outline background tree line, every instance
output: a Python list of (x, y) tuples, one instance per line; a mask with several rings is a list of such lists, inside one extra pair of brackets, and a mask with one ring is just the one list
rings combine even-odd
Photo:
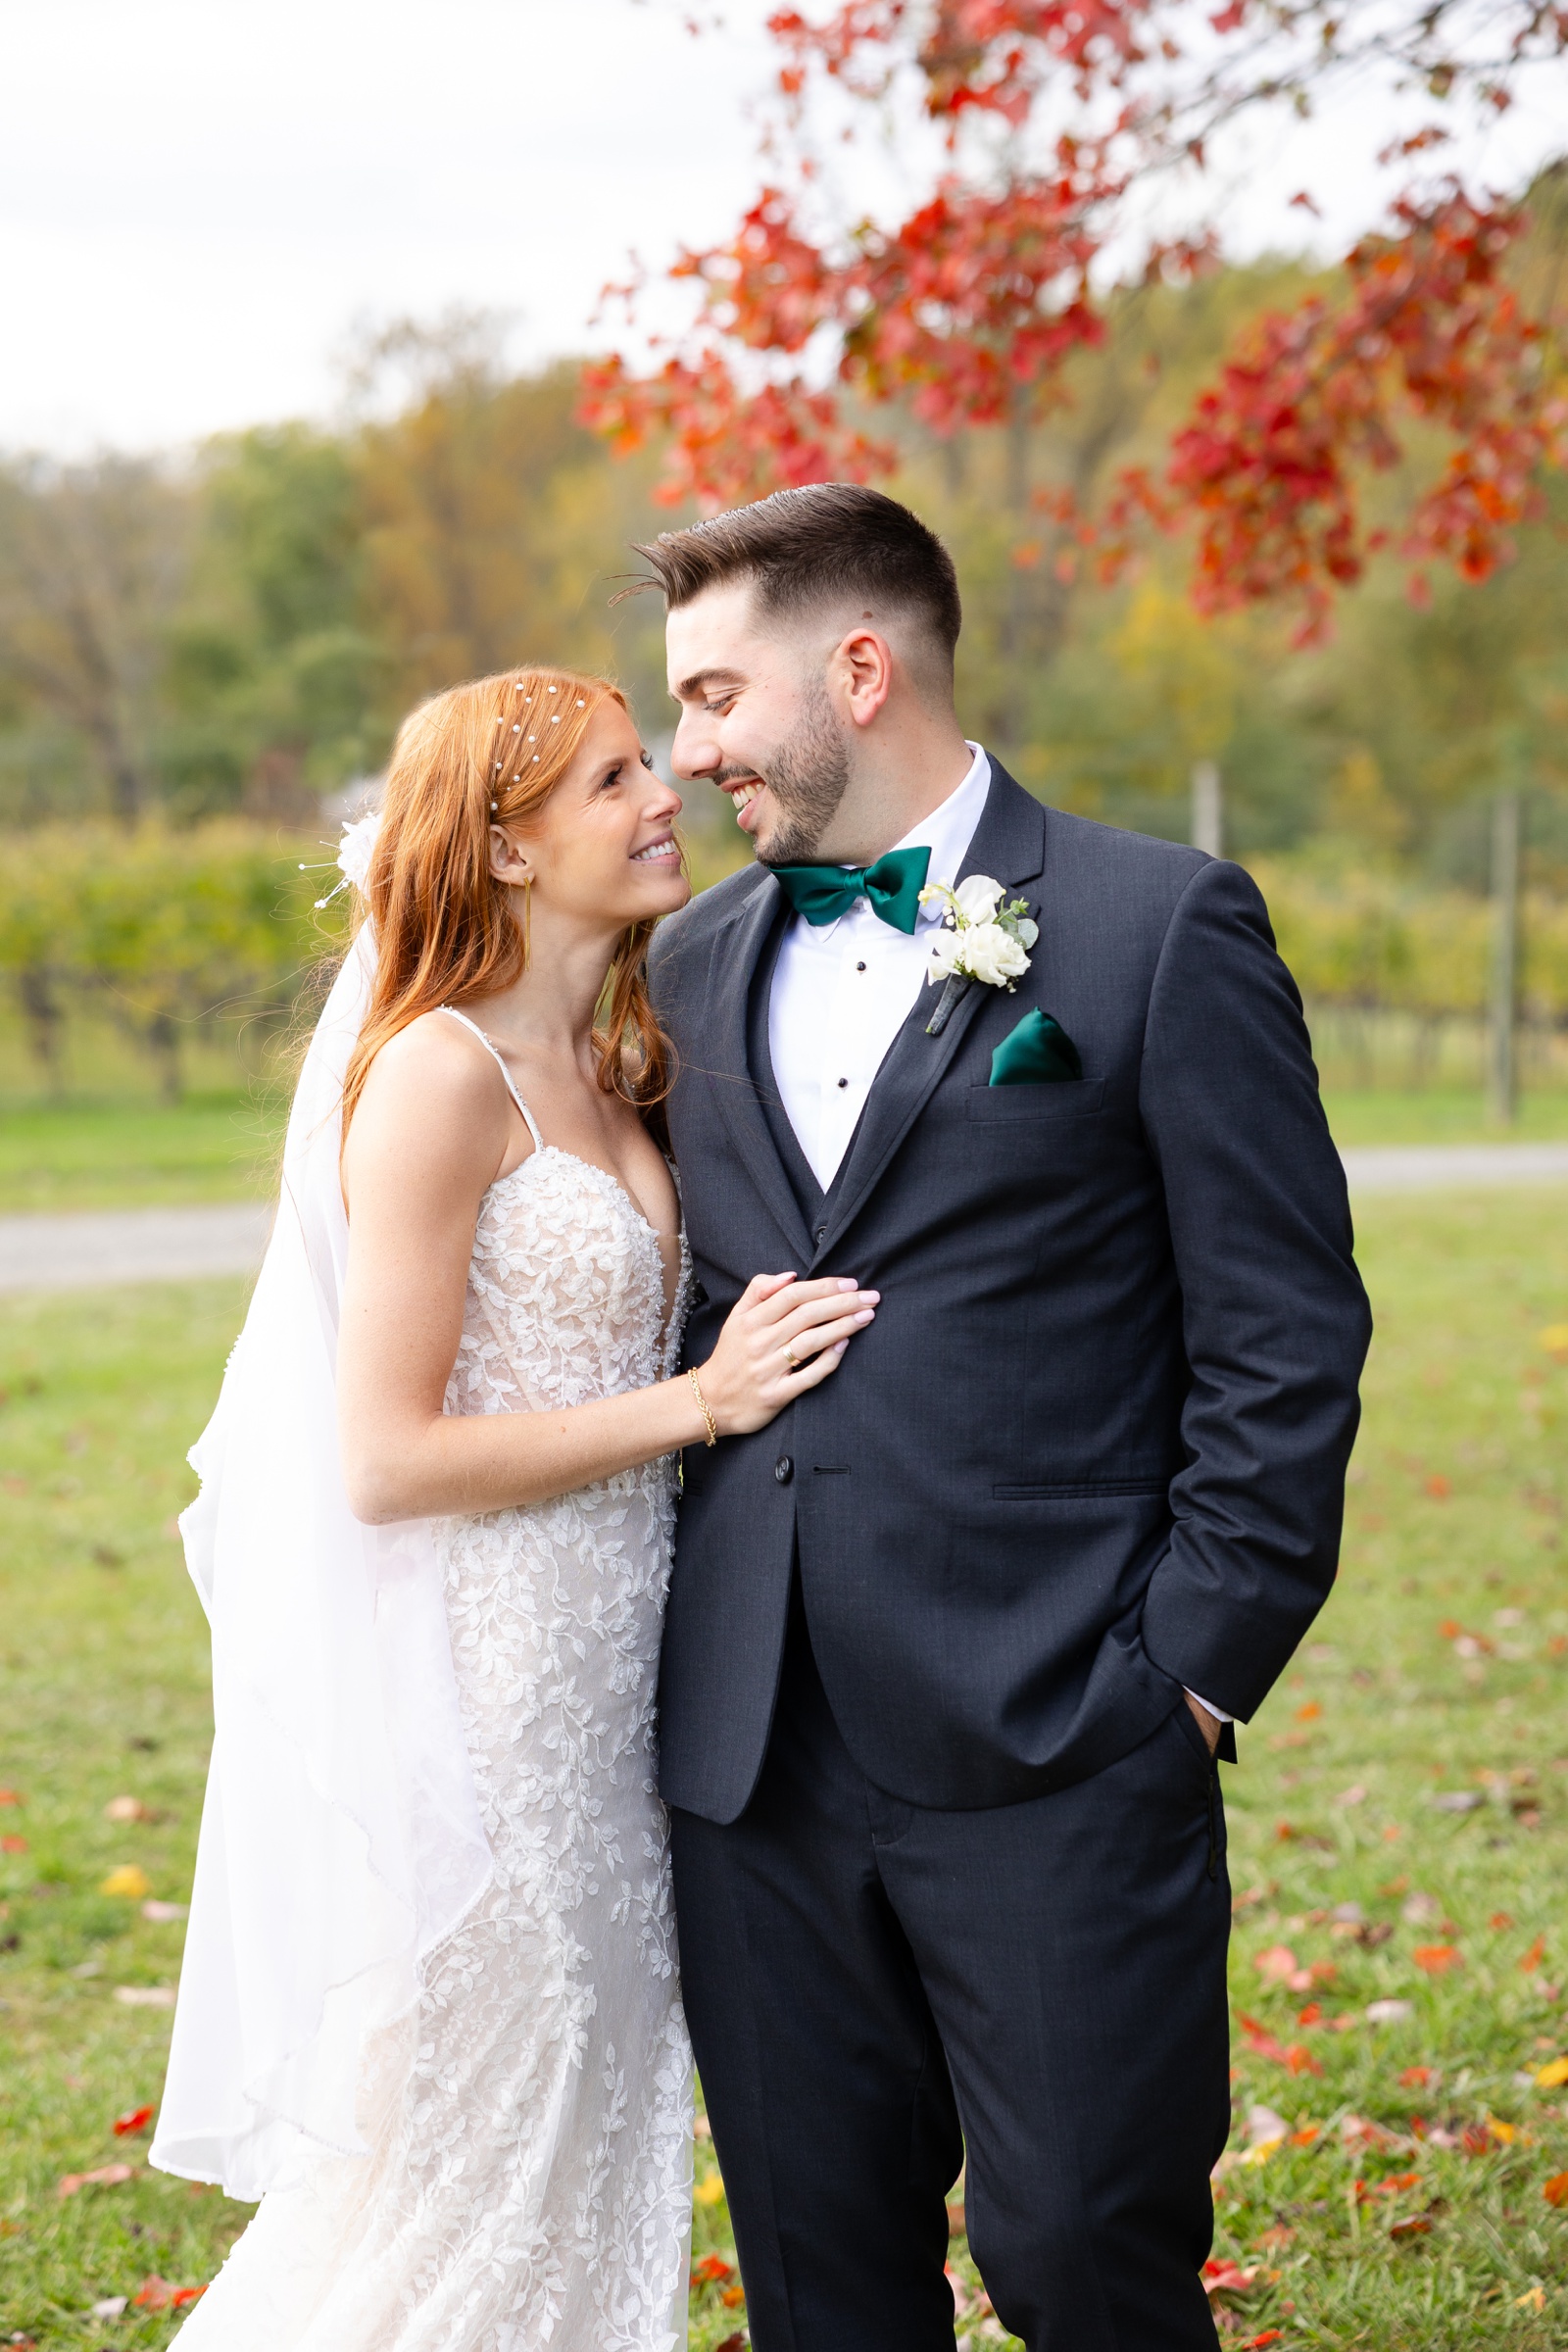
[[(392, 328), (365, 353), (337, 423), (261, 425), (180, 457), (0, 463), (0, 833), (9, 836), (0, 962), (16, 974), (41, 1051), (72, 989), (122, 990), (131, 1027), (151, 1049), (219, 997), (280, 1004), (309, 950), (306, 901), (285, 880), (328, 836), (321, 801), (383, 764), (399, 717), (425, 692), (524, 657), (559, 659), (619, 675), (656, 746), (668, 727), (658, 600), (611, 601), (635, 566), (628, 544), (664, 525), (655, 447), (621, 460), (578, 419), (578, 366), (509, 373), (482, 319)], [(1489, 798), (1503, 784), (1527, 791), (1526, 884), (1534, 894), (1525, 989), (1541, 1019), (1561, 1019), (1553, 903), (1568, 892), (1568, 499), (1548, 482), (1548, 516), (1520, 532), (1516, 560), (1480, 587), (1442, 577), (1419, 606), (1391, 563), (1345, 599), (1335, 636), (1303, 649), (1268, 612), (1200, 619), (1183, 593), (1184, 551), (1158, 545), (1134, 573), (1107, 585), (1062, 516), (1164, 437), (1246, 318), (1313, 283), (1301, 265), (1279, 260), (1117, 296), (1104, 341), (1072, 361), (1063, 401), (1042, 419), (941, 439), (900, 415), (897, 490), (930, 518), (954, 547), (965, 594), (959, 702), (967, 722), (1044, 798), (1115, 823), (1185, 838), (1194, 762), (1215, 760), (1224, 778), (1227, 852), (1270, 866), (1271, 886), (1298, 907), (1298, 950), (1331, 1001), (1478, 1004), (1477, 956), (1430, 894), (1485, 890)], [(134, 875), (195, 875), (211, 916), (216, 859), (234, 858), (229, 950), (172, 955), (152, 923), (141, 934), (151, 993), (60, 914), (89, 835), (106, 870), (140, 834)], [(1521, 272), (1555, 273), (1568, 247), (1568, 177), (1553, 173), (1537, 190)], [(694, 858), (704, 879), (738, 859), (743, 847), (716, 796), (689, 795)], [(255, 895), (262, 866), (280, 878), (270, 955), (259, 955)]]

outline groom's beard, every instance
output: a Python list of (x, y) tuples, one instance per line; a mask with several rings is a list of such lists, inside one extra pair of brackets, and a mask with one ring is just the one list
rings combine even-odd
[(838, 810), (850, 780), (850, 751), (838, 726), (825, 687), (814, 685), (794, 735), (757, 771), (769, 792), (778, 820), (765, 841), (758, 844), (759, 860), (769, 865), (813, 862), (820, 839)]

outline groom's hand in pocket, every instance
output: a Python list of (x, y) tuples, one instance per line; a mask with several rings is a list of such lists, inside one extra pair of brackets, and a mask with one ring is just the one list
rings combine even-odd
[(1216, 1751), (1223, 1728), (1220, 1720), (1215, 1715), (1189, 1691), (1184, 1691), (1184, 1698), (1201, 1733), (1211, 1757)]

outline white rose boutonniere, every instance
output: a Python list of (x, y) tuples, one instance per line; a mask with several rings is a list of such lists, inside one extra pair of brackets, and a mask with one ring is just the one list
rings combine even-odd
[(1029, 953), (1039, 939), (1039, 927), (1028, 915), (1028, 902), (1019, 899), (1004, 905), (1004, 886), (990, 877), (974, 875), (956, 887), (942, 882), (928, 884), (920, 894), (922, 904), (946, 903), (946, 923), (934, 943), (928, 967), (928, 983), (945, 980), (947, 987), (927, 1034), (938, 1035), (954, 1005), (972, 981), (1014, 991), (1017, 979), (1029, 969)]

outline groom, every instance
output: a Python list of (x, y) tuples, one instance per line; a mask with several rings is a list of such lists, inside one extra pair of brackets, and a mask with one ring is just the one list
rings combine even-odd
[[(665, 598), (677, 772), (727, 792), (760, 859), (660, 927), (650, 956), (654, 994), (680, 1059), (668, 1112), (699, 1282), (686, 1357), (698, 1363), (753, 1272), (850, 1275), (881, 1292), (879, 1315), (830, 1378), (759, 1435), (688, 1451), (662, 1679), (662, 1790), (670, 1807), (686, 2003), (744, 2274), (756, 2352), (935, 2352), (954, 2343), (945, 2198), (964, 2163), (968, 2239), (1000, 2319), (1035, 2352), (1188, 2352), (1216, 2342), (1200, 2273), (1211, 2239), (1208, 2176), (1229, 2125), (1224, 1831), (1215, 1761), (1281, 1673), (1332, 1585), (1369, 1319), (1298, 998), (1253, 884), (1238, 866), (1045, 808), (960, 732), (952, 701), (958, 588), (943, 545), (905, 508), (867, 488), (830, 484), (782, 493), (642, 548)], [(1022, 939), (971, 941), (971, 978), (926, 984), (943, 911), (921, 884), (995, 881)]]

